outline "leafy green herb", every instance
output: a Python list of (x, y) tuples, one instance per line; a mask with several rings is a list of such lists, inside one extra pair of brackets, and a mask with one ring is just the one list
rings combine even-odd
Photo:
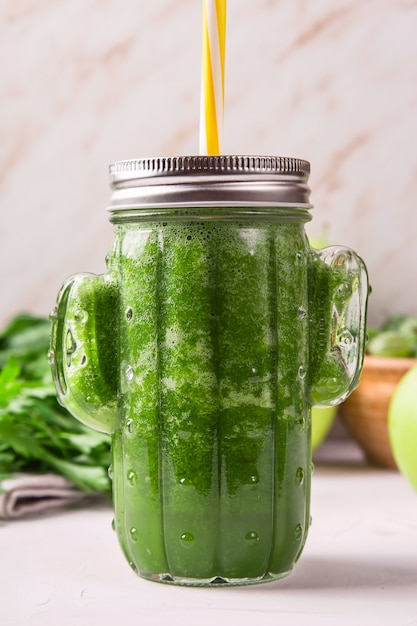
[(385, 357), (392, 357), (417, 358), (417, 318), (403, 315), (395, 315), (386, 320), (380, 329), (368, 328), (368, 338), (367, 351), (370, 355)]
[(98, 491), (110, 496), (111, 489), (107, 469), (111, 461), (109, 435), (95, 432), (79, 423), (58, 403), (47, 356), (50, 328), (48, 319), (22, 314), (14, 318), (0, 334), (0, 480), (19, 472), (40, 473), (53, 471), (66, 477), (81, 489), (89, 493)]

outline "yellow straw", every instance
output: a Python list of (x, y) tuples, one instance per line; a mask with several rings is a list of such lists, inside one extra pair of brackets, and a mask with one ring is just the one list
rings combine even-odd
[(203, 0), (203, 26), (202, 59), (201, 101), (200, 112), (200, 154), (215, 155), (221, 153), (223, 133), (224, 89), (225, 45), (226, 21), (226, 0)]

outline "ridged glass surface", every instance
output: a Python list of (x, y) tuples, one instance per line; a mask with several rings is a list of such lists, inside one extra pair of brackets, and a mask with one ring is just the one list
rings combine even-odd
[(110, 261), (110, 273), (116, 272), (119, 285), (120, 381), (119, 406), (122, 420), (114, 436), (113, 480), (116, 499), (116, 530), (130, 565), (145, 577), (183, 584), (242, 584), (280, 577), (290, 571), (303, 546), (309, 525), (310, 453), (310, 410), (306, 399), (308, 379), (308, 315), (307, 272), (309, 250), (301, 224), (195, 222), (119, 225)]
[(302, 551), (308, 533), (311, 469), (311, 405), (331, 406), (344, 400), (358, 383), (363, 360), (368, 284), (364, 262), (351, 250), (337, 245), (318, 251), (311, 248), (303, 231), (308, 211), (286, 207), (240, 208), (226, 207), (137, 210), (114, 216), (116, 232), (105, 275), (76, 274), (63, 283), (52, 320), (51, 347), (53, 373), (60, 401), (79, 421), (113, 436), (112, 476), (115, 511), (115, 528), (127, 560), (135, 571), (152, 580), (183, 585), (239, 585), (273, 580), (289, 573)]

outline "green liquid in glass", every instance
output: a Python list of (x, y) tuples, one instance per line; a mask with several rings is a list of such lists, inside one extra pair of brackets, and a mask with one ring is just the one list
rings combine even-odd
[(177, 582), (220, 578), (237, 582), (286, 575), (291, 569), (305, 542), (309, 522), (308, 493), (310, 486), (310, 410), (306, 399), (308, 378), (307, 285), (307, 249), (303, 226), (298, 224), (168, 222), (163, 224), (118, 225), (109, 268), (119, 284), (120, 372), (119, 410), (122, 417), (120, 427), (114, 434), (114, 471), (116, 510), (116, 529), (130, 564), (145, 577), (160, 579), (173, 577)]
[(248, 209), (211, 208), (202, 220), (200, 209), (159, 209), (148, 223), (142, 210), (115, 217), (116, 233), (106, 275), (79, 274), (69, 279), (61, 289), (53, 319), (51, 343), (55, 381), (60, 401), (83, 423), (112, 434), (115, 527), (122, 549), (132, 568), (146, 578), (180, 584), (245, 584), (280, 578), (290, 572), (301, 553), (308, 533), (311, 472), (311, 405), (338, 403), (357, 385), (363, 359), (367, 290), (366, 270), (360, 258), (347, 248), (331, 247), (318, 253), (310, 248), (303, 228), (308, 212), (289, 208), (263, 208), (263, 217)]

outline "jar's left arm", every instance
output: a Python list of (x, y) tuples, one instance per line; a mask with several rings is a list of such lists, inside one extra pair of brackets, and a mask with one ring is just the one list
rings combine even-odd
[(332, 406), (340, 403), (352, 392), (359, 382), (364, 357), (366, 334), (366, 317), (369, 286), (366, 268), (361, 258), (349, 248), (338, 246), (331, 246), (320, 250), (313, 250), (309, 271), (310, 351), (310, 399), (312, 404), (318, 406)]
[(57, 304), (51, 315), (52, 324), (51, 343), (51, 364), (59, 401), (78, 420), (95, 429), (103, 432), (112, 433), (117, 426), (117, 383), (118, 377), (117, 340), (118, 328), (117, 324), (118, 296), (117, 286), (108, 274), (96, 275), (83, 273), (70, 277), (62, 287), (57, 300)]

